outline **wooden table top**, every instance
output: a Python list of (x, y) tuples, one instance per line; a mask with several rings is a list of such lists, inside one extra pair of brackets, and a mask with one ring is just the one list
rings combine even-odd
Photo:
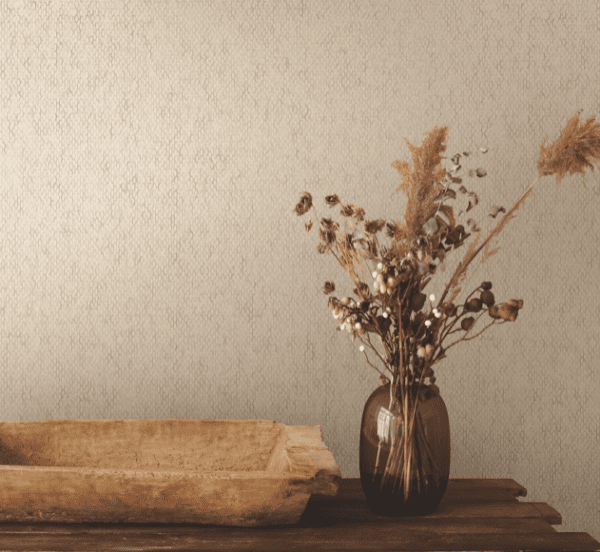
[(600, 550), (600, 543), (584, 532), (558, 532), (551, 526), (562, 524), (561, 515), (546, 503), (522, 502), (517, 497), (527, 495), (526, 489), (511, 479), (451, 479), (443, 500), (435, 514), (412, 518), (386, 518), (371, 513), (366, 504), (359, 479), (344, 479), (337, 497), (312, 496), (300, 523), (295, 525), (247, 528), (210, 525), (120, 524), (60, 524), (0, 523), (0, 551), (61, 551), (66, 550), (97, 551), (209, 551), (259, 551), (276, 550), (285, 552), (300, 551), (449, 551)]

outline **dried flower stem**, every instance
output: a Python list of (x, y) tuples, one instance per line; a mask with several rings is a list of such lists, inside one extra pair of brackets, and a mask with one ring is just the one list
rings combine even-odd
[(412, 441), (410, 444), (410, 448), (408, 445), (411, 435), (408, 424), (408, 414), (410, 406), (408, 402), (408, 392), (405, 397), (404, 409), (403, 409), (405, 429), (404, 448), (404, 464), (405, 484), (404, 492), (406, 501), (408, 493), (408, 486), (411, 478), (410, 477), (411, 456), (409, 456), (412, 452)]
[[(464, 337), (460, 340), (458, 341), (466, 340), (470, 340), (474, 339), (480, 335), (484, 331), (490, 327), (495, 324), (500, 325), (506, 323), (506, 319), (499, 323), (497, 319), (493, 319), (493, 321), (482, 329), (481, 331), (474, 335), (468, 338)], [(456, 343), (455, 341), (452, 345)]]
[(427, 456), (432, 466), (434, 475), (439, 473), (437, 465), (433, 456), (433, 454), (429, 446), (426, 437), (425, 439), (426, 434), (425, 427), (420, 413), (417, 418), (419, 424), (420, 432), (418, 432), (419, 437), (427, 453)]
[[(368, 364), (376, 370), (382, 377), (386, 377), (381, 371), (370, 362), (367, 356), (366, 351), (367, 350), (363, 351), (364, 354)], [(362, 339), (361, 340), (362, 342)]]
[[(386, 368), (391, 374), (391, 371), (388, 366), (386, 362), (371, 342), (369, 335), (366, 331), (365, 333), (365, 337), (367, 338), (368, 344), (375, 353), (380, 359)], [(362, 338), (359, 333), (358, 338), (364, 343), (363, 339)], [(372, 365), (383, 377), (383, 373), (379, 372), (379, 370)], [(366, 352), (365, 355), (366, 357)]]

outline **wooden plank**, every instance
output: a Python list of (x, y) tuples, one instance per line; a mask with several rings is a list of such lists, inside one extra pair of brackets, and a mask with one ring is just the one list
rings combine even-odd
[(552, 525), (558, 525), (562, 524), (562, 515), (551, 506), (546, 503), (531, 502), (527, 504), (532, 504), (540, 513), (543, 519), (548, 523)]
[(514, 479), (506, 478), (491, 479), (483, 478), (454, 478), (449, 480), (448, 489), (505, 489), (515, 496), (527, 496), (527, 492), (526, 488), (517, 483)]
[(493, 502), (497, 501), (512, 502), (520, 502), (517, 495), (511, 494), (511, 491), (507, 489), (491, 489), (453, 489), (446, 492), (444, 499), (455, 501), (478, 501)]
[(318, 513), (313, 520), (305, 513), (298, 526), (307, 528), (336, 527), (340, 528), (354, 524), (360, 524), (367, 532), (384, 525), (393, 527), (404, 532), (410, 532), (414, 533), (427, 532), (437, 535), (442, 539), (445, 534), (449, 532), (457, 534), (463, 533), (467, 534), (472, 532), (496, 534), (509, 533), (546, 533), (550, 535), (557, 533), (556, 529), (540, 518), (502, 518), (498, 519), (488, 518), (471, 519), (467, 518), (441, 518), (433, 519), (429, 517), (394, 518), (371, 516), (349, 515), (342, 520), (329, 518), (326, 512)]
[[(527, 496), (527, 489), (518, 483), (514, 479), (506, 478), (493, 479), (479, 478), (450, 478), (448, 484), (447, 492), (470, 490), (493, 489), (503, 489), (515, 496)], [(362, 489), (361, 485), (360, 478), (344, 478), (344, 490), (348, 492), (355, 490)]]
[[(558, 524), (562, 523), (561, 515), (545, 503), (495, 501), (497, 502), (469, 501), (448, 501), (444, 499), (435, 512), (423, 518), (428, 520), (435, 519), (505, 519), (534, 518), (541, 519), (549, 524)], [(348, 500), (343, 503), (343, 507), (338, 504), (310, 502), (306, 510), (317, 508), (319, 517), (324, 518), (342, 520), (357, 519), (373, 521), (381, 520), (382, 516), (371, 513), (366, 504), (363, 500)]]
[[(516, 497), (520, 496), (524, 497), (527, 496), (527, 489), (512, 479), (456, 478), (450, 478), (446, 493), (451, 495), (455, 493), (461, 494), (470, 491), (476, 492), (490, 490), (501, 491), (505, 491), (510, 495)], [(362, 493), (362, 488), (360, 478), (344, 478), (344, 484), (340, 489), (338, 495), (343, 497), (350, 496), (354, 497), (358, 493)]]
[(4, 530), (0, 534), (0, 547), (14, 551), (33, 550), (61, 550), (111, 551), (168, 549), (177, 552), (197, 550), (265, 551), (270, 550), (301, 551), (314, 552), (318, 550), (379, 551), (448, 551), (455, 550), (472, 551), (495, 550), (543, 550), (556, 551), (595, 550), (600, 547), (600, 543), (586, 533), (517, 533), (503, 534), (447, 532), (442, 538), (428, 531), (406, 532), (393, 525), (382, 525), (367, 530), (362, 526), (346, 526), (342, 528), (321, 528), (318, 532), (313, 528), (298, 528), (294, 529), (257, 527), (253, 528), (233, 527), (226, 531), (223, 527), (154, 527), (144, 528), (120, 527), (98, 528), (83, 526), (54, 527), (30, 532)]
[[(509, 490), (497, 488), (479, 489), (480, 488), (468, 489), (455, 488), (446, 490), (443, 501), (481, 501), (490, 502), (497, 501), (514, 502), (520, 502), (517, 496), (513, 495)], [(328, 496), (312, 495), (311, 501), (318, 502), (337, 503), (341, 503), (347, 500), (367, 501), (361, 486), (357, 487), (347, 488), (341, 487), (339, 493), (335, 496)]]

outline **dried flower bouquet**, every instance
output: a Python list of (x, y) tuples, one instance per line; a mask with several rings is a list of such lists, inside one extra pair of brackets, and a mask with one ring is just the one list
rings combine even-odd
[[(524, 301), (512, 299), (497, 305), (490, 281), (483, 282), (459, 305), (454, 304), (470, 263), (483, 250), (482, 264), (500, 249), (490, 249), (491, 242), (514, 216), (539, 179), (535, 180), (508, 212), (502, 207), (493, 207), (488, 215), (494, 218), (502, 211), (503, 217), (480, 245), (481, 232), (472, 218), (467, 221), (469, 232), (455, 220), (453, 209), (447, 202), (456, 198), (459, 192), (468, 203), (467, 213), (478, 203), (478, 195), (466, 189), (459, 174), (462, 158), (469, 156), (471, 152), (458, 153), (452, 157), (453, 166), (449, 172), (441, 166), (448, 127), (436, 127), (427, 136), (421, 147), (415, 147), (406, 140), (412, 155), (412, 168), (405, 160), (392, 163), (402, 177), (400, 188), (408, 198), (404, 224), (399, 221), (365, 220), (365, 209), (341, 202), (337, 195), (326, 196), (325, 201), (329, 208), (339, 206), (344, 222), (344, 230), (331, 218), (320, 218), (318, 252), (332, 254), (353, 281), (355, 298), (329, 298), (328, 305), (335, 319), (342, 322), (336, 329), (348, 331), (353, 341), (358, 338), (367, 363), (380, 373), (380, 383), (387, 383), (387, 378), (370, 360), (365, 349), (369, 348), (391, 375), (390, 408), (400, 409), (403, 431), (398, 432), (390, 450), (381, 481), (382, 489), (387, 482), (399, 490), (404, 483), (404, 496), (407, 501), (411, 485), (429, 485), (422, 467), (425, 461), (433, 462), (417, 411), (417, 401), (426, 392), (438, 393), (432, 366), (444, 358), (448, 349), (459, 342), (475, 338), (492, 325), (515, 321)], [(594, 168), (590, 161), (600, 159), (600, 123), (594, 124), (594, 116), (579, 127), (579, 112), (570, 119), (558, 138), (548, 148), (541, 144), (537, 164), (539, 176), (556, 174), (558, 185), (567, 172), (584, 174), (587, 166)], [(423, 291), (435, 272), (447, 253), (462, 246), (473, 232), (477, 233), (436, 305), (434, 295), (429, 296), (430, 308), (424, 308), (428, 297)], [(304, 192), (294, 210), (298, 216), (314, 210), (311, 193)], [(478, 333), (468, 336), (486, 311), (491, 320)], [(329, 295), (336, 290), (334, 282), (326, 281), (323, 292)], [(378, 235), (383, 229), (392, 242), (387, 245), (380, 243)], [(468, 171), (468, 177), (486, 177), (485, 170)], [(449, 345), (444, 345), (448, 337), (456, 333), (461, 336)], [(376, 347), (370, 336), (379, 338), (382, 350)], [(309, 232), (313, 225), (312, 220), (304, 226)], [(363, 233), (357, 233), (358, 224), (363, 223)]]

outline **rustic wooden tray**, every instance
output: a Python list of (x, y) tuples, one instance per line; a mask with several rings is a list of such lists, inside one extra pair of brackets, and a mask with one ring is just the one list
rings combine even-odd
[(290, 426), (277, 422), (261, 420), (144, 419), (140, 420), (80, 420), (0, 422), (0, 522), (73, 522), (195, 523), (243, 526), (294, 524), (298, 522), (312, 494), (336, 496), (341, 482), (339, 466), (323, 440), (321, 426)]

